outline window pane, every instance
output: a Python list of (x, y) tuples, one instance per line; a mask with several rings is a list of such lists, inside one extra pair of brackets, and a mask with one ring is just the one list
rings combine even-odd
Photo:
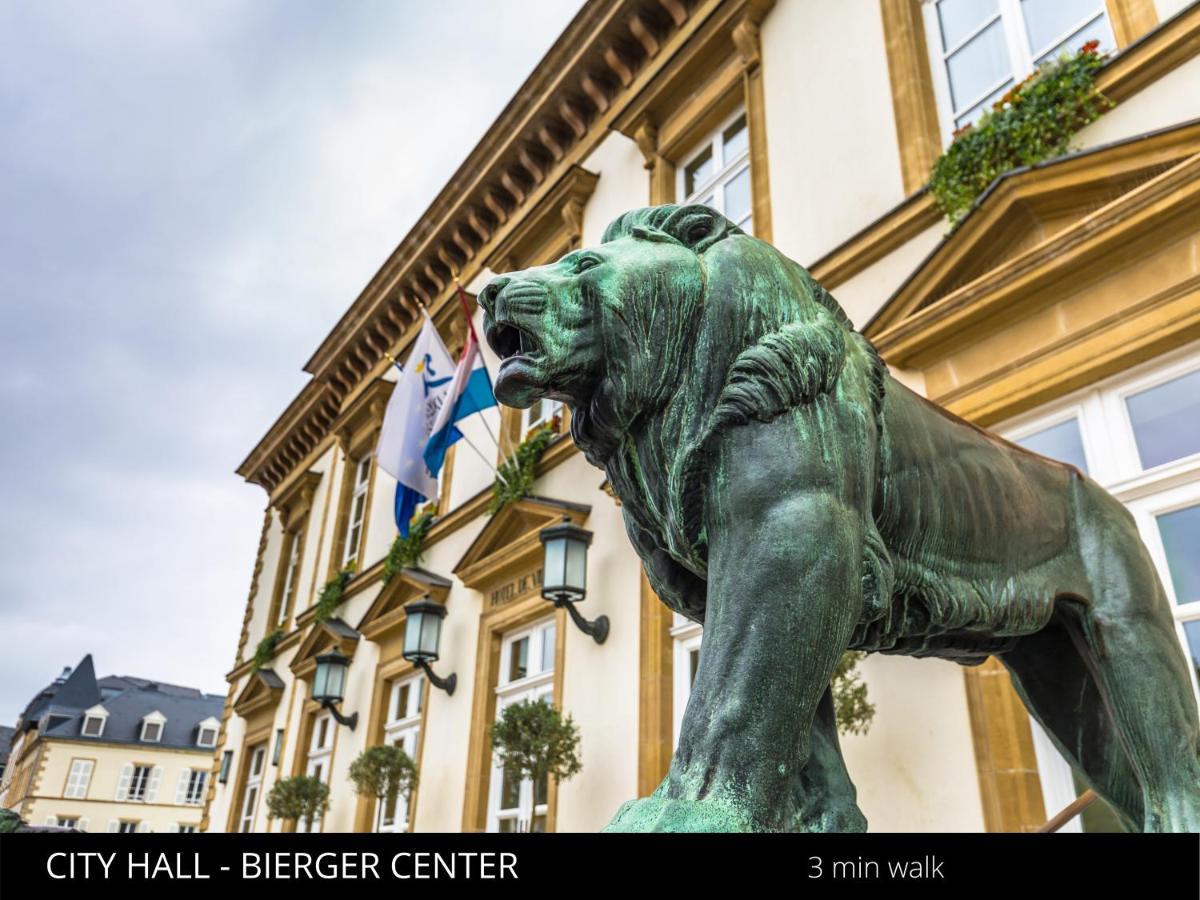
[(954, 47), (988, 19), (996, 15), (998, 10), (998, 0), (940, 0), (937, 6), (938, 16), (944, 49)]
[(694, 685), (700, 658), (700, 652), (698, 649), (689, 651), (689, 685)]
[(946, 60), (954, 109), (960, 111), (965, 105), (975, 103), (981, 95), (991, 90), (1000, 82), (1012, 74), (1010, 60), (1001, 21), (996, 21)]
[(1200, 504), (1157, 516), (1157, 521), (1177, 602), (1183, 604), (1200, 601), (1200, 553), (1196, 552), (1200, 545)]
[[(1095, 0), (1022, 0), (1021, 6), (1025, 21), (1025, 26), (1033, 56), (1039, 56), (1054, 43), (1062, 41), (1070, 29), (1077, 28), (1103, 10), (1104, 4)], [(1073, 46), (1071, 50), (1079, 49)]]
[(1195, 371), (1166, 383), (1130, 396), (1126, 402), (1143, 468), (1151, 468), (1200, 451), (1200, 371)]
[(1084, 472), (1088, 471), (1077, 418), (1073, 418), (1059, 424), (1037, 432), (1015, 442), (1022, 447), (1047, 457), (1074, 465)]
[(1110, 51), (1114, 48), (1111, 29), (1106, 18), (1099, 17), (1070, 36), (1059, 44), (1039, 56), (1035, 61), (1039, 65), (1044, 62), (1057, 57), (1063, 53), (1075, 53), (1088, 41), (1095, 40), (1099, 43), (1098, 52), (1103, 53)]
[(1003, 83), (997, 90), (955, 118), (955, 128), (961, 128), (968, 124), (973, 124), (998, 101), (1012, 85), (1011, 77)]
[(689, 196), (712, 176), (714, 171), (714, 163), (711, 144), (686, 165), (685, 172), (685, 193)]
[(540, 671), (545, 672), (553, 670), (555, 658), (555, 650), (556, 628), (554, 624), (551, 624), (542, 631)]
[(499, 820), (499, 833), (515, 833), (516, 829), (516, 820), (512, 818), (504, 818)]
[(722, 138), (723, 144), (723, 159), (724, 165), (728, 166), (735, 158), (746, 150), (748, 145), (748, 133), (745, 116), (741, 116), (723, 132)]
[(1196, 670), (1199, 677), (1200, 675), (1200, 620), (1193, 620), (1182, 623), (1187, 640), (1188, 651), (1191, 659), (1192, 664)]
[(747, 216), (751, 210), (751, 194), (750, 171), (747, 167), (725, 185), (725, 216), (732, 221), (737, 222)]
[(502, 770), (501, 775), (502, 779), (501, 786), (500, 807), (503, 809), (514, 809), (519, 805), (520, 783), (517, 779), (512, 778), (506, 771)]
[(525, 677), (528, 673), (528, 660), (529, 638), (522, 638), (511, 645), (508, 677), (508, 681), (514, 681)]

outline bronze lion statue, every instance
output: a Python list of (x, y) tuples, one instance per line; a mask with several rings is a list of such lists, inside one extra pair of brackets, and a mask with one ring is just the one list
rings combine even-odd
[(855, 330), (838, 304), (802, 267), (705, 206), (662, 206), (631, 211), (610, 224), (600, 247), (570, 252), (555, 263), (497, 277), (481, 292), (487, 339), (502, 361), (494, 388), (502, 403), (520, 408), (547, 396), (570, 406), (572, 437), (591, 463), (603, 469), (620, 500), (629, 536), (661, 601), (705, 627), (701, 659), (669, 774), (652, 796), (625, 803), (609, 830), (864, 831), (866, 827), (840, 753), (829, 683), (844, 650), (941, 657), (971, 666), (994, 654), (1008, 668), (1023, 701), (1071, 764), (1133, 831), (1200, 830), (1200, 747), (1196, 705), (1167, 599), (1128, 511), (1077, 469), (1021, 449), (936, 407), (893, 379), (871, 344)]

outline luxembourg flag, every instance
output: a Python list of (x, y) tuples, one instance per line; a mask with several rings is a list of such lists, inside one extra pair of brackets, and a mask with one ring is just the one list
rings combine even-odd
[(425, 321), (389, 400), (376, 450), (379, 467), (396, 478), (395, 517), (400, 534), (407, 537), (409, 523), (420, 503), (436, 495), (437, 488), (436, 471), (428, 468), (423, 457), (424, 448), (450, 396), (453, 362), (427, 312)]
[(435, 474), (441, 470), (448, 448), (463, 436), (454, 424), (469, 416), (497, 405), (475, 333), (473, 328), (469, 328), (465, 347), (459, 361), (445, 402), (442, 406), (424, 451), (424, 461), (429, 471)]

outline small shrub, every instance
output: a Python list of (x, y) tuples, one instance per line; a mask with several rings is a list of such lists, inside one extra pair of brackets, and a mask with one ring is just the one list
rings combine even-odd
[(310, 826), (324, 815), (329, 805), (329, 787), (316, 776), (301, 775), (282, 779), (273, 786), (267, 797), (268, 812), (271, 817), (298, 823), (303, 820)]
[(506, 707), (491, 729), (493, 747), (506, 774), (514, 780), (528, 778), (537, 783), (548, 776), (563, 782), (581, 771), (581, 762), (578, 756), (579, 735), (577, 727), (570, 716), (565, 717), (549, 703), (540, 700), (515, 703)]

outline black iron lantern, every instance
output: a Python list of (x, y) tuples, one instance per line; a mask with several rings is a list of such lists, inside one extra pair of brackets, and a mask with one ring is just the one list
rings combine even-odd
[(539, 534), (544, 550), (542, 581), (542, 596), (558, 607), (565, 607), (575, 624), (599, 644), (605, 642), (609, 629), (608, 616), (601, 615), (590, 623), (575, 609), (575, 604), (586, 598), (587, 553), (593, 537), (592, 533), (564, 519), (561, 523), (546, 527)]
[(429, 664), (438, 660), (442, 622), (447, 612), (445, 606), (432, 600), (428, 595), (405, 605), (406, 623), (402, 656), (422, 669), (433, 686), (445, 690), (449, 696), (454, 693), (457, 681), (456, 672), (443, 679), (434, 674)]
[(335, 707), (344, 700), (346, 682), (350, 659), (335, 648), (315, 657), (316, 668), (312, 682), (311, 697), (332, 714), (337, 721), (353, 730), (357, 724), (358, 712), (346, 717)]

